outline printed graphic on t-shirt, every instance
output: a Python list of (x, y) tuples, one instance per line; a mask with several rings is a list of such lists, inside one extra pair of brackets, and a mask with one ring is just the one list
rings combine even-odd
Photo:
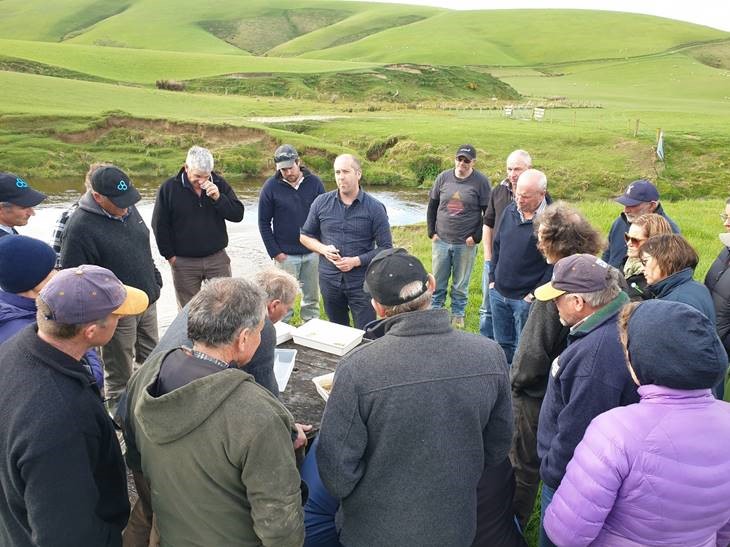
[(451, 196), (447, 205), (447, 209), (449, 216), (458, 216), (463, 213), (465, 208), (459, 190)]

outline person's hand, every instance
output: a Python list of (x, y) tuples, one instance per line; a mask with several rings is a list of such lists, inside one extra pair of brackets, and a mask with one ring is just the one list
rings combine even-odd
[(489, 285), (489, 289), (493, 289), (495, 285), (495, 282), (490, 282)]
[(323, 247), (321, 254), (328, 260), (333, 263), (341, 258), (339, 251), (334, 245), (327, 245)]
[(220, 196), (220, 192), (217, 186), (213, 181), (209, 179), (201, 184), (200, 188), (205, 191), (207, 196), (210, 197), (213, 201), (217, 201)]
[(287, 258), (287, 256), (285, 253), (281, 252), (274, 257), (274, 260), (280, 263), (284, 262)]
[(296, 450), (302, 447), (306, 447), (308, 440), (307, 442), (306, 432), (312, 431), (313, 425), (294, 423), (297, 431), (297, 437), (294, 442), (294, 449)]
[(432, 241), (436, 241), (440, 239), (438, 235), (439, 234), (434, 234), (431, 239)]
[(357, 267), (359, 267), (361, 263), (359, 257), (342, 257), (339, 259), (332, 262), (339, 270), (344, 272), (348, 272)]
[(170, 266), (174, 266), (174, 265), (176, 261), (176, 256), (173, 256), (167, 259), (167, 260), (170, 265)]
[(475, 242), (472, 236), (469, 236), (465, 241), (466, 245), (470, 247), (475, 245)]
[(528, 303), (532, 303), (534, 300), (534, 295), (530, 293), (531, 294), (526, 295), (523, 300)]

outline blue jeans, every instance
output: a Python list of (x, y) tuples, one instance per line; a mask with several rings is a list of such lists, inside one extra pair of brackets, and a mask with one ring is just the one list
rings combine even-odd
[(432, 269), (437, 284), (432, 299), (432, 308), (444, 308), (450, 276), (452, 281), (450, 294), (451, 300), (451, 310), (452, 316), (464, 317), (467, 303), (469, 283), (477, 249), (476, 245), (470, 246), (463, 244), (451, 244), (436, 238), (432, 243)]
[(491, 261), (485, 259), (484, 263), (482, 277), (482, 303), (479, 310), (480, 322), (480, 334), (491, 339), (494, 339), (494, 335), (493, 324), (489, 293), (489, 274), (491, 265)]
[(556, 491), (543, 483), (542, 488), (541, 500), (540, 529), (538, 547), (556, 547), (546, 534), (543, 524), (547, 507), (549, 506)]
[(504, 351), (508, 364), (511, 364), (515, 352), (518, 344), (520, 335), (529, 315), (530, 304), (523, 299), (513, 299), (502, 296), (494, 287), (489, 292), (490, 304), (491, 308), (494, 333), (494, 338)]
[[(319, 303), (318, 267), (319, 255), (315, 253), (309, 253), (302, 255), (287, 255), (287, 258), (282, 262), (276, 262), (278, 267), (294, 276), (300, 283), (302, 294), (300, 313), (303, 322), (320, 316)], [(289, 321), (294, 313), (291, 309), (284, 318), (284, 321)]]
[(376, 314), (371, 302), (371, 297), (364, 292), (362, 278), (356, 278), (360, 281), (354, 281), (345, 274), (337, 276), (320, 276), (320, 287), (322, 294), (325, 311), (330, 321), (338, 324), (350, 326), (350, 312), (351, 312), (355, 328), (362, 329), (370, 322), (376, 320)]

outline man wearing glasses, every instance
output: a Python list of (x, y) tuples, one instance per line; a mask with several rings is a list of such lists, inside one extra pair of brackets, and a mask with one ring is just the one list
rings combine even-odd
[(608, 238), (609, 242), (608, 247), (603, 254), (602, 259), (611, 265), (620, 269), (627, 254), (627, 247), (624, 235), (629, 231), (629, 227), (639, 216), (649, 213), (655, 213), (664, 217), (670, 224), (674, 233), (680, 233), (679, 229), (675, 222), (666, 215), (659, 201), (659, 193), (655, 185), (647, 180), (641, 179), (632, 182), (621, 196), (614, 199), (625, 207), (623, 211), (613, 223), (610, 230)]
[(444, 308), (450, 277), (452, 281), (450, 294), (451, 300), (451, 322), (454, 327), (463, 328), (469, 282), (478, 244), (481, 240), (482, 234), (483, 215), (489, 202), (490, 192), (490, 183), (487, 177), (474, 168), (476, 160), (476, 150), (471, 144), (465, 144), (459, 147), (455, 155), (455, 168), (441, 172), (437, 177), (431, 190), (427, 213), (428, 236), (432, 241), (432, 266), (436, 282), (436, 286), (432, 300), (432, 308)]
[(225, 221), (239, 222), (243, 219), (244, 207), (229, 184), (219, 175), (213, 171), (214, 161), (210, 150), (194, 145), (188, 152), (185, 163), (176, 176), (169, 179), (160, 186), (153, 211), (152, 226), (159, 251), (171, 266), (178, 305), (181, 309), (200, 289), (202, 281), (217, 277), (231, 277), (230, 260), (225, 250), (229, 242)]

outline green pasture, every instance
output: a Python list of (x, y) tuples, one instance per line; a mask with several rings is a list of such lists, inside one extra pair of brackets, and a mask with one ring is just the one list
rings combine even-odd
[(359, 63), (338, 61), (261, 57), (239, 54), (216, 54), (107, 47), (0, 39), (0, 50), (4, 56), (30, 60), (120, 82), (149, 84), (161, 79), (183, 80), (235, 73), (323, 73), (366, 69), (376, 66), (372, 63)]
[(402, 62), (440, 64), (505, 65), (536, 65), (595, 59), (612, 59), (659, 53), (689, 43), (730, 38), (727, 32), (657, 17), (606, 12), (575, 10), (483, 10), (473, 11), (445, 12), (409, 25), (386, 30), (353, 43), (303, 54), (308, 57), (395, 63)]

